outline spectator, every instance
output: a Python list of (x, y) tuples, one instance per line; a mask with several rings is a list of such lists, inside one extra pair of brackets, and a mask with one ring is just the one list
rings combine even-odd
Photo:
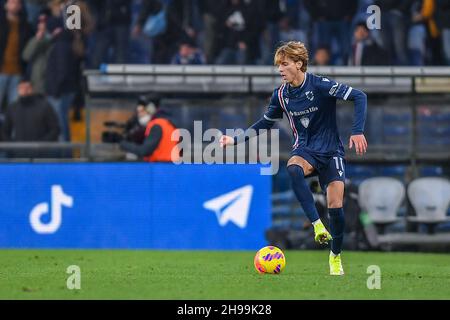
[(437, 0), (436, 7), (436, 14), (437, 18), (436, 20), (438, 27), (441, 31), (441, 36), (443, 52), (443, 56), (445, 60), (444, 62), (448, 65), (450, 65), (450, 1), (446, 0)]
[[(138, 144), (124, 140), (119, 143), (122, 150), (135, 154), (139, 157), (143, 157), (144, 161), (151, 162), (171, 162), (179, 160), (178, 141), (173, 141), (172, 136), (176, 133), (177, 129), (170, 119), (170, 114), (159, 105), (159, 98), (152, 98), (147, 101), (147, 106), (139, 111), (139, 121), (142, 126), (147, 121), (145, 133), (145, 138), (142, 144)], [(149, 107), (150, 102), (154, 103), (155, 107)]]
[(286, 1), (276, 0), (260, 0), (260, 2), (263, 6), (261, 9), (258, 19), (262, 20), (264, 30), (263, 30), (261, 34), (261, 39), (262, 47), (261, 45), (262, 64), (267, 65), (273, 65), (273, 54), (280, 41), (279, 28), (279, 24), (280, 20), (285, 12), (283, 12), (283, 5)]
[(219, 55), (216, 61), (216, 64), (226, 65), (231, 64), (240, 64), (242, 65), (247, 63), (247, 56), (248, 46), (247, 42), (249, 35), (248, 29), (250, 21), (249, 15), (250, 14), (241, 0), (230, 0), (227, 8), (223, 15), (221, 23), (221, 32), (223, 41), (223, 45)]
[(379, 6), (382, 12), (381, 19), (381, 37), (384, 50), (387, 51), (390, 61), (397, 65), (407, 65), (408, 63), (406, 44), (407, 20), (405, 17), (407, 14), (407, 5), (408, 1), (388, 0), (376, 0), (375, 4)]
[[(3, 130), (3, 136), (5, 141), (18, 142), (32, 142), (57, 141), (60, 130), (57, 116), (52, 107), (43, 95), (34, 93), (31, 83), (27, 80), (22, 80), (18, 86), (18, 91), (19, 99), (14, 103), (9, 106), (6, 112), (5, 120)], [(17, 150), (9, 155), (12, 157), (36, 157), (43, 156), (44, 152), (36, 151), (32, 152), (21, 150)]]
[[(261, 41), (262, 35), (267, 25), (267, 18), (264, 12), (268, 9), (263, 5), (265, 5), (264, 1), (258, 0), (244, 0), (243, 3), (245, 7), (246, 17), (246, 32), (247, 36), (245, 41), (247, 46), (247, 59), (246, 64), (254, 64), (260, 61), (262, 57), (261, 50)], [(279, 27), (275, 24), (275, 31)]]
[(354, 32), (354, 39), (352, 47), (352, 50), (349, 61), (349, 65), (353, 66), (376, 65), (385, 65), (389, 64), (386, 58), (386, 54), (382, 48), (370, 37), (370, 34), (365, 21), (357, 23)]
[(171, 63), (179, 65), (198, 65), (205, 64), (205, 58), (203, 54), (200, 49), (196, 47), (195, 42), (187, 39), (187, 40), (180, 43), (178, 52), (173, 58)]
[(142, 0), (141, 7), (141, 11), (138, 17), (137, 18), (136, 24), (133, 29), (131, 34), (135, 37), (136, 37), (142, 34), (142, 30), (146, 22), (149, 17), (158, 13), (162, 10), (163, 10), (163, 6), (160, 0)]
[[(340, 1), (330, 0), (318, 0), (316, 1), (306, 1), (305, 5), (314, 23), (314, 48), (323, 45), (329, 45), (332, 51), (332, 64), (339, 65), (344, 65), (348, 59), (351, 40), (351, 26), (352, 20), (356, 12), (358, 4), (358, 0), (344, 0)], [(337, 41), (333, 47), (333, 40)]]
[(279, 25), (279, 29), (280, 31), (279, 35), (280, 41), (284, 42), (295, 41), (300, 41), (306, 44), (307, 46), (307, 39), (306, 35), (302, 30), (298, 29), (294, 29), (294, 28), (289, 17), (290, 16), (285, 16), (280, 20)]
[(80, 8), (81, 20), (81, 30), (71, 30), (73, 37), (73, 51), (75, 55), (76, 73), (74, 74), (75, 82), (75, 94), (72, 105), (73, 109), (73, 120), (80, 121), (82, 117), (81, 111), (85, 103), (84, 99), (83, 76), (83, 68), (88, 62), (88, 43), (95, 29), (95, 22), (90, 8), (85, 0), (71, 0), (68, 2), (66, 1), (66, 6), (74, 4)]
[(133, 32), (133, 36), (138, 36), (142, 31), (143, 27), (149, 16), (159, 12), (161, 10), (165, 10), (166, 14), (166, 29), (161, 33), (152, 38), (154, 49), (152, 55), (152, 63), (159, 64), (166, 64), (170, 63), (173, 56), (177, 51), (177, 44), (183, 39), (196, 39), (196, 33), (192, 23), (193, 9), (192, 1), (174, 0), (165, 0), (161, 1), (151, 0), (144, 0), (144, 5)]
[(31, 34), (30, 28), (23, 9), (21, 0), (7, 0), (4, 7), (0, 7), (0, 107), (0, 112), (4, 109), (1, 105), (6, 95), (7, 97), (7, 105), (11, 104), (17, 97), (17, 86), (20, 80), (21, 76), (25, 74), (26, 70), (26, 64), (21, 58), (21, 54)]
[(24, 0), (24, 2), (27, 14), (28, 19), (27, 20), (30, 25), (33, 29), (33, 31), (37, 31), (35, 29), (38, 23), (39, 17), (40, 16), (42, 11), (46, 9), (48, 1), (49, 0)]
[(27, 62), (31, 71), (31, 83), (35, 93), (45, 94), (45, 76), (47, 65), (48, 54), (51, 43), (52, 36), (56, 36), (63, 29), (57, 29), (53, 35), (49, 34), (47, 30), (47, 22), (48, 14), (41, 14), (39, 17), (39, 21), (37, 26), (37, 30), (35, 36), (29, 40), (23, 51), (22, 56), (23, 60)]
[(440, 33), (435, 19), (436, 9), (436, 5), (435, 0), (423, 0), (417, 3), (417, 7), (415, 8), (420, 10), (416, 11), (412, 17), (412, 22), (416, 24), (422, 24), (426, 31), (426, 38), (425, 47), (429, 48), (429, 59), (426, 55), (427, 53), (425, 50), (425, 58), (428, 58), (428, 64), (434, 65), (438, 65), (442, 64)]
[(410, 64), (416, 66), (422, 66), (425, 64), (426, 48), (427, 31), (420, 14), (422, 6), (422, 0), (410, 0), (408, 9), (410, 17), (409, 16), (410, 25), (408, 33), (407, 48), (408, 48), (409, 58)]
[(316, 49), (311, 65), (320, 66), (328, 66), (330, 63), (330, 51), (328, 46), (321, 46)]
[[(103, 63), (115, 63), (122, 64), (127, 63), (128, 59), (127, 55), (129, 45), (128, 41), (129, 37), (131, 21), (131, 2), (128, 0), (90, 0), (90, 7), (95, 17), (96, 22), (95, 35), (95, 43), (92, 61), (92, 67), (97, 68)], [(109, 49), (112, 49), (113, 55), (111, 59), (108, 58)]]
[(78, 63), (77, 57), (74, 50), (74, 33), (69, 30), (64, 30), (64, 23), (62, 11), (64, 9), (62, 0), (52, 0), (50, 6), (52, 14), (48, 21), (47, 26), (49, 32), (57, 35), (53, 37), (51, 46), (49, 50), (45, 81), (46, 87), (46, 91), (49, 101), (54, 108), (58, 116), (62, 133), (60, 141), (70, 141), (69, 114), (69, 110), (72, 104), (77, 88), (76, 78)]
[(220, 44), (219, 33), (221, 17), (222, 13), (225, 11), (227, 4), (227, 0), (218, 0), (213, 2), (209, 0), (200, 0), (199, 4), (200, 6), (200, 10), (203, 16), (204, 36), (204, 46), (203, 46), (206, 58), (207, 63), (212, 64), (215, 60), (219, 53)]

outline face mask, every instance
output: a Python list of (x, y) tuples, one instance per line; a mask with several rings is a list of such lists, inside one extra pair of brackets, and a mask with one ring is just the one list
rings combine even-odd
[(139, 117), (139, 122), (141, 126), (146, 126), (147, 124), (151, 119), (150, 115), (144, 115), (146, 116)]

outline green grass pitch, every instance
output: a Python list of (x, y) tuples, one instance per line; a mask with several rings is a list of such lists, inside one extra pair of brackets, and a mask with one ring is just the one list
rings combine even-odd
[[(252, 266), (255, 252), (245, 251), (147, 251), (117, 250), (0, 250), (0, 299), (171, 299), (175, 300), (200, 299), (216, 300), (229, 299), (269, 300), (332, 299), (450, 299), (450, 254), (442, 254), (359, 252), (344, 252), (342, 256), (346, 275), (342, 277), (328, 276), (328, 251), (286, 251), (286, 269), (279, 275), (259, 275)], [(81, 274), (81, 290), (67, 290), (67, 280), (71, 275), (66, 272), (70, 264), (79, 266)], [(367, 273), (369, 265), (378, 265), (381, 270), (381, 289), (368, 290), (367, 279), (372, 275)]]

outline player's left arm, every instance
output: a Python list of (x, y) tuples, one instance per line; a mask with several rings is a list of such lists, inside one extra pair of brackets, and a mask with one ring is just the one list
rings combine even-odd
[(324, 94), (331, 97), (342, 100), (349, 100), (354, 102), (354, 118), (351, 135), (349, 141), (349, 148), (351, 149), (355, 146), (356, 153), (359, 155), (366, 153), (368, 145), (364, 135), (364, 131), (367, 109), (367, 96), (364, 92), (346, 85), (334, 81), (327, 78), (322, 78), (319, 87)]
[(349, 90), (351, 90), (346, 99), (354, 102), (354, 118), (352, 128), (352, 132), (349, 141), (349, 147), (351, 150), (354, 144), (356, 151), (357, 155), (362, 155), (366, 153), (368, 145), (367, 141), (364, 135), (364, 128), (367, 110), (367, 95), (363, 92), (357, 89), (350, 87)]

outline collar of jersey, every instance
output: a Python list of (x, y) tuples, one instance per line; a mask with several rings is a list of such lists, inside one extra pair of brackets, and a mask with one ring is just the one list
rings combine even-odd
[(305, 78), (301, 86), (297, 87), (293, 87), (289, 84), (287, 84), (287, 95), (291, 97), (295, 97), (300, 96), (300, 94), (305, 86), (308, 77), (308, 73), (306, 71), (305, 76)]

